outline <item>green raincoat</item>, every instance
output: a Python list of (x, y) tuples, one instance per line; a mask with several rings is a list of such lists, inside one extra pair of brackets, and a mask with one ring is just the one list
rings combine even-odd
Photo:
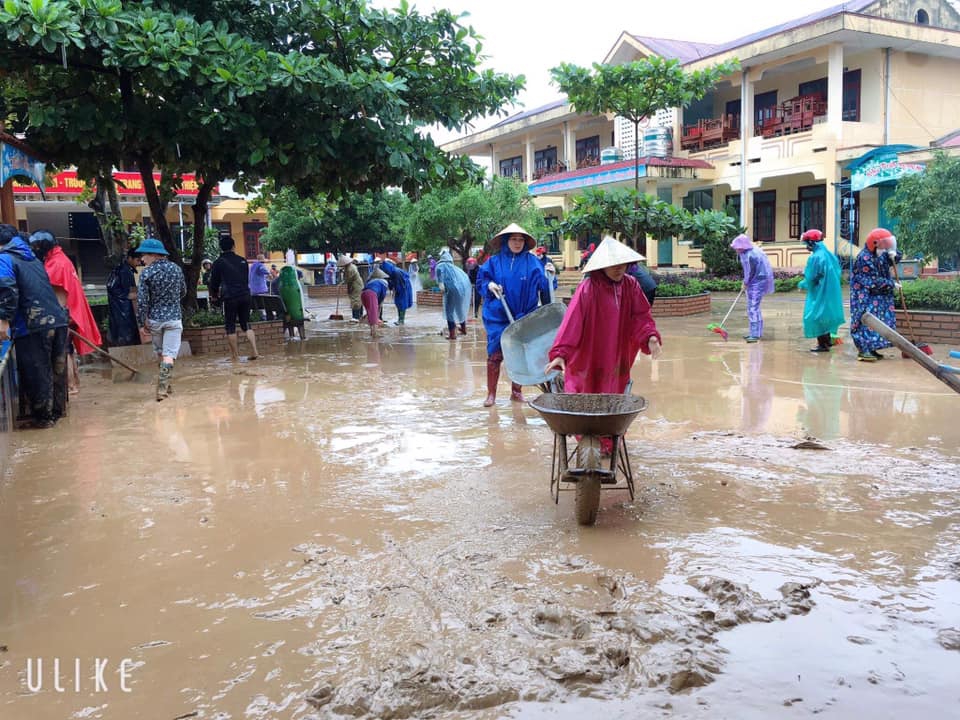
[(804, 273), (804, 279), (798, 286), (806, 291), (803, 319), (804, 336), (808, 338), (814, 338), (827, 334), (835, 334), (840, 325), (845, 322), (841, 286), (841, 268), (838, 260), (821, 241), (814, 244), (814, 249), (807, 262)]

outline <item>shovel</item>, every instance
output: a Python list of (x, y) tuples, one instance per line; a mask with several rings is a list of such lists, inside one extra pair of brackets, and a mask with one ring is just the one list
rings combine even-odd
[(337, 297), (336, 308), (335, 313), (330, 315), (328, 319), (331, 320), (342, 320), (344, 319), (343, 315), (339, 314), (339, 309), (340, 291), (341, 287), (338, 283), (337, 290)]
[(127, 379), (131, 381), (143, 377), (142, 372), (113, 356), (90, 340), (71, 328), (69, 328), (69, 333), (80, 340), (101, 355), (131, 372), (131, 377)]

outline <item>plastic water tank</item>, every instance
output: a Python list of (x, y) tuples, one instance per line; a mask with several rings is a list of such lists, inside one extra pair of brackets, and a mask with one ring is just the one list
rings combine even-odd
[(608, 147), (601, 150), (601, 164), (603, 165), (615, 163), (621, 161), (623, 157), (622, 151), (616, 147)]
[(649, 157), (668, 158), (672, 157), (673, 153), (673, 135), (671, 127), (666, 127), (658, 126), (646, 128), (643, 132), (642, 137), (642, 154)]

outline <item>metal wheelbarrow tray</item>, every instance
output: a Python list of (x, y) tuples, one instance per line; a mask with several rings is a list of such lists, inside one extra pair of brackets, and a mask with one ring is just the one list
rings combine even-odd
[(574, 394), (552, 393), (544, 393), (529, 403), (543, 418), (553, 432), (562, 435), (615, 436), (623, 436), (639, 413), (646, 409), (647, 403), (643, 397), (631, 395), (615, 394), (596, 394), (580, 393)]
[(540, 307), (527, 315), (511, 323), (503, 332), (501, 339), (501, 346), (507, 373), (511, 380), (519, 385), (534, 386), (545, 384), (560, 374), (557, 370), (548, 377), (544, 372), (544, 367), (549, 363), (549, 353), (566, 311), (566, 306), (562, 303), (552, 303)]

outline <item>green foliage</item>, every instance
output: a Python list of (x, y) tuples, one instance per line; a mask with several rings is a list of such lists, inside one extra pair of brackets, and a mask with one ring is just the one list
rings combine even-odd
[[(237, 188), (246, 191), (267, 177), (306, 196), (323, 193), (333, 197), (395, 185), (414, 195), (429, 187), (477, 177), (478, 169), (468, 158), (452, 158), (438, 149), (424, 128), (438, 124), (450, 130), (499, 111), (523, 87), (523, 79), (481, 69), (480, 37), (446, 9), (423, 14), (406, 1), (391, 9), (375, 8), (363, 0), (292, 0), (279, 4), (243, 0), (122, 2), (118, 0), (5, 0), (0, 8), (0, 97), (8, 131), (25, 134), (26, 141), (58, 165), (76, 165), (81, 179), (95, 178), (111, 167), (137, 166), (159, 237), (179, 261), (163, 211), (183, 172), (195, 172), (200, 180), (195, 213), (202, 218), (214, 184), (227, 177), (237, 178)], [(195, 284), (204, 249), (202, 232), (196, 233), (187, 277)], [(153, 181), (153, 168), (162, 168), (163, 180), (158, 188)]]
[(397, 191), (368, 191), (361, 193), (346, 193), (336, 200), (321, 196), (301, 198), (293, 187), (287, 187), (272, 196), (259, 199), (258, 204), (268, 207), (270, 223), (262, 234), (262, 240), (271, 250), (284, 250), (289, 247), (299, 251), (348, 252), (400, 250), (405, 218), (410, 203), (407, 197)]
[(886, 212), (897, 221), (896, 228), (891, 228), (897, 236), (899, 246), (906, 256), (947, 257), (960, 254), (960, 158), (950, 156), (938, 150), (924, 172), (900, 178), (895, 193), (885, 204)]
[(774, 282), (775, 292), (790, 292), (796, 290), (803, 279), (802, 273), (794, 276), (786, 278), (775, 278)]
[(108, 304), (108, 296), (104, 295), (98, 295), (94, 296), (86, 296), (87, 301), (90, 306), (100, 306)]
[[(658, 277), (657, 297), (668, 297), (683, 296), (697, 294), (704, 292), (739, 292), (742, 284), (741, 280), (728, 278), (687, 275), (667, 275)], [(795, 290), (798, 284), (803, 278), (802, 274), (775, 278), (775, 292), (789, 292)]]
[(729, 245), (739, 231), (738, 225), (725, 211), (701, 210), (692, 216), (685, 237), (693, 239), (695, 243), (702, 243), (702, 259), (708, 272), (721, 276), (738, 272), (741, 266), (737, 254)]
[[(928, 279), (924, 280), (912, 280), (903, 282), (903, 291), (908, 309), (924, 309), (945, 311), (960, 312), (960, 279), (947, 281)], [(896, 305), (900, 305), (898, 297)]]
[[(686, 72), (677, 60), (652, 56), (634, 62), (617, 65), (594, 64), (592, 70), (567, 63), (551, 69), (553, 80), (566, 95), (577, 112), (598, 115), (610, 112), (632, 121), (637, 138), (639, 123), (645, 118), (653, 118), (658, 110), (686, 107), (693, 101), (703, 98), (721, 78), (734, 72), (740, 67), (736, 60), (717, 64), (703, 70)], [(639, 190), (639, 176), (635, 174), (635, 190)]]
[(580, 196), (574, 198), (574, 206), (557, 228), (564, 234), (575, 237), (610, 234), (619, 235), (630, 245), (630, 238), (639, 238), (636, 249), (645, 252), (645, 239), (648, 234), (658, 238), (665, 238), (683, 233), (691, 220), (690, 214), (685, 210), (633, 189), (619, 188), (608, 190), (587, 188)]
[[(185, 327), (195, 328), (224, 326), (224, 315), (220, 312), (212, 310), (198, 310), (185, 322)], [(263, 322), (260, 311), (255, 310), (251, 310), (249, 321), (251, 323)]]
[(547, 229), (542, 212), (534, 204), (525, 184), (514, 179), (497, 177), (489, 184), (468, 184), (455, 189), (439, 189), (426, 194), (410, 207), (406, 217), (404, 250), (435, 254), (445, 247), (450, 248), (466, 259), (474, 245), (485, 243), (508, 224), (516, 222), (523, 227), (534, 237), (540, 239), (546, 235)]
[[(219, 245), (219, 231), (215, 228), (205, 227), (203, 249), (203, 257), (207, 259), (214, 260), (220, 255), (221, 251)], [(197, 289), (201, 289), (199, 285)]]

